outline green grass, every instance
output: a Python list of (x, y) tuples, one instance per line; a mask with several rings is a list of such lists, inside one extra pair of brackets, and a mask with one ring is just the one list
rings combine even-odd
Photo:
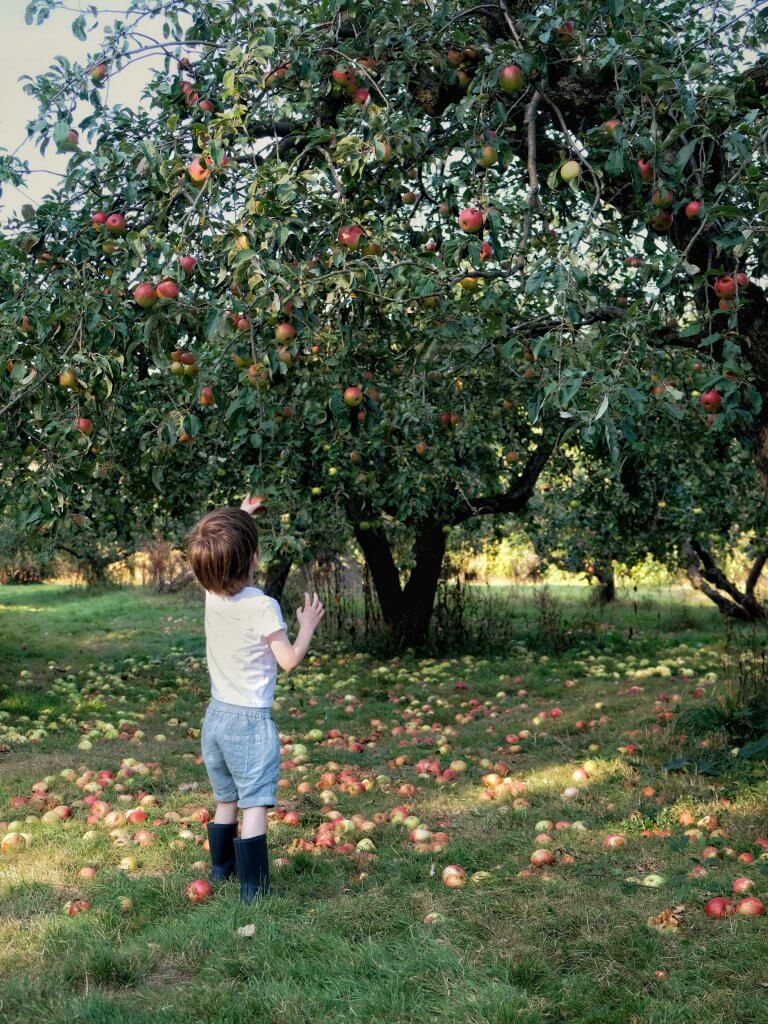
[[(230, 882), (199, 907), (188, 904), (183, 889), (192, 878), (204, 876), (203, 827), (188, 818), (197, 808), (213, 808), (196, 736), (207, 697), (199, 601), (127, 589), (95, 596), (47, 586), (0, 589), (0, 818), (0, 836), (15, 819), (32, 840), (22, 852), (0, 854), (0, 1018), (4, 1023), (227, 1024), (248, 1020), (276, 1024), (307, 1020), (449, 1024), (728, 1024), (768, 1019), (767, 918), (708, 919), (701, 910), (709, 894), (728, 894), (734, 876), (749, 875), (759, 896), (768, 896), (768, 863), (755, 839), (768, 834), (767, 788), (759, 766), (735, 763), (718, 739), (702, 750), (657, 716), (657, 708), (698, 706), (692, 688), (723, 691), (739, 638), (726, 638), (717, 613), (678, 594), (645, 592), (606, 610), (595, 610), (570, 588), (557, 591), (553, 614), (565, 623), (562, 653), (549, 652), (547, 619), (529, 589), (509, 597), (510, 643), (506, 656), (379, 660), (330, 645), (281, 688), (275, 716), (285, 744), (316, 728), (341, 731), (342, 740), (308, 743), (307, 764), (284, 772), (281, 805), (299, 810), (300, 828), (270, 823), (271, 854), (288, 856), (289, 866), (274, 872), (275, 895), (247, 909)], [(301, 850), (324, 818), (318, 791), (300, 797), (296, 784), (316, 780), (332, 761), (374, 784), (359, 797), (335, 788), (338, 811), (360, 823), (406, 802), (427, 827), (451, 837), (444, 852), (416, 852), (403, 825), (375, 822), (373, 856)], [(132, 808), (144, 793), (157, 797), (151, 846), (134, 845), (135, 824), (114, 842), (105, 826), (86, 824), (85, 792), (60, 772), (119, 769), (127, 757), (141, 770), (108, 784), (100, 795), (114, 809)], [(507, 763), (511, 778), (525, 782), (527, 807), (482, 797), (483, 761)], [(551, 830), (556, 864), (534, 871), (528, 863), (541, 819), (584, 822), (585, 830)], [(447, 783), (419, 777), (413, 765), (425, 756), (466, 761), (467, 771)], [(723, 833), (688, 841), (677, 816), (716, 814)], [(722, 774), (665, 773), (661, 766), (681, 753), (708, 758)], [(440, 880), (448, 863), (489, 876), (451, 891)], [(574, 802), (562, 798), (574, 769), (589, 760), (589, 779)], [(687, 877), (709, 843), (720, 851), (701, 880)], [(40, 816), (53, 803), (71, 806), (72, 818), (45, 825)], [(677, 907), (680, 928), (662, 932), (648, 920)], [(10, 803), (46, 778), (48, 793), (19, 808)], [(661, 873), (664, 886), (646, 889), (626, 879)], [(532, 734), (511, 754), (503, 737), (524, 729)], [(63, 905), (74, 898), (90, 902), (86, 912), (69, 918)], [(602, 839), (615, 831), (627, 837), (625, 847), (607, 851)], [(750, 866), (727, 855), (726, 848), (759, 856)], [(563, 714), (532, 724), (537, 712), (558, 706)], [(135, 872), (117, 869), (125, 855), (138, 858)], [(144, 738), (113, 738), (121, 724)], [(367, 744), (359, 754), (348, 750), (349, 735)], [(97, 868), (92, 880), (77, 877), (84, 864)], [(397, 793), (403, 783), (417, 786), (412, 798)], [(236, 933), (245, 923), (256, 927), (251, 938)], [(124, 895), (134, 902), (127, 914), (119, 906)], [(77, 749), (87, 733), (93, 748)]]

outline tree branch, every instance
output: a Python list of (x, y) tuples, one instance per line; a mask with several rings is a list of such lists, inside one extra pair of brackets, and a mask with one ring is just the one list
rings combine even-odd
[(531, 455), (522, 471), (512, 487), (507, 491), (484, 497), (469, 499), (464, 507), (458, 510), (451, 523), (458, 524), (478, 515), (519, 513), (524, 510), (533, 494), (537, 482), (549, 459), (558, 445), (562, 432), (558, 431), (543, 436), (537, 447)]

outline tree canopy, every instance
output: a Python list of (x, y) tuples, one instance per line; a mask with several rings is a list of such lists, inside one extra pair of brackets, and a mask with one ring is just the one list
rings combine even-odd
[[(52, 530), (111, 496), (142, 520), (175, 518), (245, 488), (263, 495), (272, 547), (290, 558), (304, 558), (319, 532), (355, 535), (370, 568), (386, 622), (410, 641), (424, 637), (449, 529), (478, 515), (521, 514), (556, 446), (600, 443), (616, 466), (642, 434), (644, 445), (671, 452), (705, 430), (736, 440), (768, 477), (768, 305), (760, 282), (766, 243), (766, 25), (755, 4), (586, 0), (566, 4), (381, 2), (253, 4), (236, 0), (132, 0), (124, 16), (102, 27), (95, 6), (74, 19), (73, 32), (99, 40), (84, 67), (61, 60), (25, 84), (40, 106), (31, 130), (38, 144), (71, 152), (66, 175), (44, 201), (7, 225), (0, 244), (0, 344), (7, 371), (0, 384), (2, 497), (26, 526)], [(136, 110), (109, 103), (110, 80), (146, 54), (164, 55)], [(414, 544), (407, 563), (396, 564), (391, 541), (394, 530), (407, 530)], [(61, 5), (55, 0), (33, 0), (27, 17), (41, 21)], [(0, 166), (6, 180), (23, 180), (24, 168), (7, 158)], [(668, 422), (657, 434), (640, 429), (651, 413)]]

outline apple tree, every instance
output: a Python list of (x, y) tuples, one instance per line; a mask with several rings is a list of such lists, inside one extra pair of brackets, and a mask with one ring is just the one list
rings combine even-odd
[[(354, 536), (367, 563), (387, 625), (402, 643), (424, 642), (449, 530), (478, 516), (521, 515), (557, 445), (602, 442), (614, 461), (648, 415), (657, 360), (696, 356), (703, 386), (687, 405), (668, 403), (674, 446), (705, 416), (713, 433), (736, 437), (768, 477), (768, 304), (759, 282), (764, 249), (766, 30), (754, 4), (575, 0), (569, 4), (341, 2), (246, 3), (235, 0), (131, 0), (120, 20), (103, 25), (96, 4), (76, 16), (73, 32), (99, 40), (86, 66), (60, 61), (25, 84), (40, 106), (30, 130), (40, 147), (70, 152), (67, 174), (43, 201), (7, 224), (0, 248), (0, 344), (7, 369), (0, 390), (3, 482), (13, 481), (29, 514), (55, 529), (76, 494), (89, 487), (123, 494), (149, 511), (185, 492), (202, 505), (247, 487), (263, 496), (280, 558), (304, 557), (323, 530), (331, 542)], [(149, 56), (163, 59), (137, 110), (109, 103), (110, 84), (129, 64)], [(56, 0), (32, 0), (27, 17), (40, 21), (67, 8)], [(23, 178), (23, 167), (5, 158), (0, 174)], [(406, 535), (410, 551), (397, 558), (393, 541)]]
[[(760, 486), (756, 468), (748, 453), (731, 436), (711, 431), (703, 424), (692, 430), (685, 445), (676, 444), (669, 430), (670, 420), (658, 409), (639, 429), (635, 442), (623, 441), (620, 461), (612, 461), (604, 443), (574, 449), (565, 443), (550, 462), (526, 515), (528, 533), (542, 562), (596, 579), (599, 599), (609, 602), (615, 596), (614, 563), (636, 567), (649, 555), (674, 571), (686, 571), (694, 585), (709, 597), (725, 615), (747, 621), (764, 618), (767, 610), (757, 591), (767, 558), (768, 501)], [(745, 582), (741, 587), (727, 571), (735, 553), (748, 563)], [(670, 384), (659, 391), (659, 403), (687, 399), (686, 395)]]

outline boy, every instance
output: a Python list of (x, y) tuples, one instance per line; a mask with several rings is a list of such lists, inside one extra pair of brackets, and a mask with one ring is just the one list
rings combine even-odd
[[(213, 880), (224, 880), (236, 872), (239, 878), (241, 899), (247, 903), (269, 890), (269, 872), (266, 833), (267, 809), (274, 806), (279, 769), (279, 736), (270, 716), (278, 667), (290, 673), (303, 661), (324, 609), (316, 594), (296, 612), (300, 628), (294, 644), (289, 641), (279, 604), (252, 584), (258, 556), (258, 532), (252, 516), (260, 504), (247, 497), (239, 509), (227, 507), (210, 512), (197, 523), (187, 539), (187, 556), (193, 574), (205, 590), (205, 619), (206, 651), (212, 691), (201, 734), (202, 753), (217, 804), (214, 820), (207, 825)], [(243, 811), (241, 838), (237, 838), (238, 807)]]

